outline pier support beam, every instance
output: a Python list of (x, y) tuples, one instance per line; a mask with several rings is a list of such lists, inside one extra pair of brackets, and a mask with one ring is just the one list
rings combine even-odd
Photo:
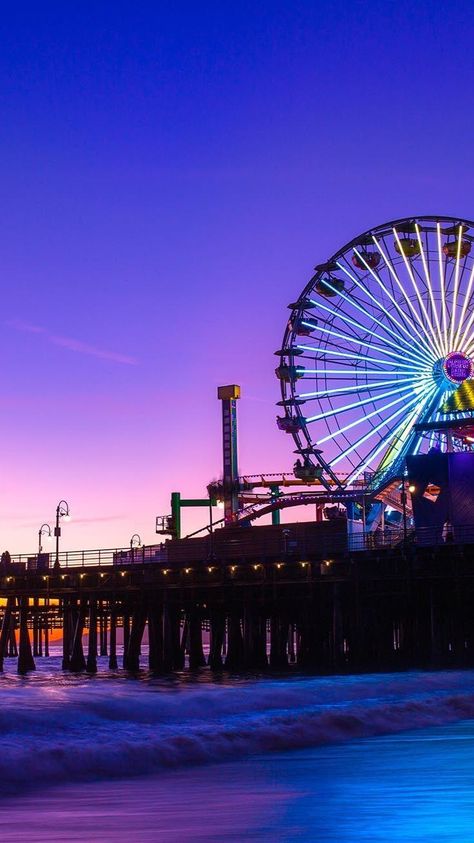
[(181, 616), (180, 609), (176, 606), (166, 602), (164, 609), (164, 669), (166, 673), (175, 670), (182, 670), (184, 666), (184, 653), (181, 647), (180, 636), (180, 624)]
[(225, 634), (225, 613), (218, 611), (211, 613), (210, 624), (210, 638), (209, 665), (212, 670), (219, 671), (223, 669), (223, 653)]
[(202, 625), (200, 613), (197, 609), (192, 609), (188, 614), (189, 636), (189, 666), (191, 670), (197, 669), (205, 665), (206, 661), (204, 655), (202, 641)]
[(123, 620), (123, 653), (122, 664), (125, 670), (126, 666), (127, 654), (129, 645), (130, 631), (130, 615), (128, 609), (125, 611), (124, 609)]
[(107, 614), (101, 601), (100, 609), (99, 622), (100, 638), (99, 636), (100, 644), (100, 656), (108, 656), (108, 640), (107, 642), (108, 634), (107, 636), (108, 628), (108, 621)]
[(110, 635), (109, 658), (109, 669), (116, 670), (118, 666), (116, 651), (116, 611), (115, 606), (110, 606)]
[(148, 614), (149, 661), (149, 669), (155, 673), (160, 674), (164, 672), (163, 629), (163, 609), (162, 605), (153, 602), (149, 607)]
[(12, 610), (14, 610), (16, 601), (14, 597), (8, 597), (5, 608), (4, 613), (2, 626), (0, 634), (0, 671), (3, 671), (4, 662), (4, 658), (6, 654), (8, 641), (9, 641), (12, 615)]
[(86, 667), (86, 672), (94, 674), (97, 672), (97, 601), (91, 597), (90, 601), (89, 616), (89, 629), (88, 652)]
[(270, 623), (270, 667), (276, 670), (285, 670), (288, 666), (288, 658), (287, 649), (289, 626), (288, 620), (273, 612)]
[(240, 670), (243, 666), (243, 656), (244, 650), (240, 611), (235, 609), (230, 615), (228, 619), (228, 627), (227, 654), (225, 662), (226, 668), (230, 670)]
[(247, 604), (244, 608), (244, 667), (254, 669), (262, 669), (267, 667), (268, 663), (266, 651), (266, 618), (261, 615), (257, 607)]
[(45, 600), (44, 612), (43, 616), (44, 620), (44, 656), (49, 658), (49, 605), (49, 596)]
[(39, 609), (39, 600), (36, 596), (33, 601), (33, 658), (41, 655), (42, 646), (41, 643), (41, 629)]
[(86, 670), (86, 662), (83, 649), (83, 644), (82, 640), (86, 614), (86, 604), (82, 599), (79, 608), (79, 609), (76, 613), (75, 623), (73, 632), (72, 649), (69, 665), (69, 670), (72, 672), (80, 672)]
[(146, 610), (144, 605), (140, 603), (136, 608), (133, 614), (130, 635), (128, 643), (128, 647), (125, 656), (124, 666), (126, 670), (135, 673), (139, 671), (140, 665), (140, 653), (141, 643), (145, 627), (147, 616)]
[(71, 646), (71, 610), (68, 597), (62, 598), (63, 639), (63, 645), (62, 668), (64, 671), (69, 669)]
[(30, 671), (34, 671), (36, 668), (33, 657), (28, 627), (28, 620), (29, 602), (28, 597), (21, 597), (19, 600), (19, 625), (20, 629), (19, 640), (19, 648), (18, 665), (17, 670), (19, 674), (23, 675)]

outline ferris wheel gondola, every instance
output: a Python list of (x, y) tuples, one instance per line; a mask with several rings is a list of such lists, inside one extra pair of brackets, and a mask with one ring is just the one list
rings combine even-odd
[[(448, 447), (448, 433), (434, 424), (455, 417), (442, 411), (449, 397), (474, 374), (474, 222), (450, 217), (411, 217), (382, 225), (361, 234), (320, 265), (296, 302), (290, 304), (291, 314), (280, 351), (280, 363), (276, 370), (281, 385), (283, 414), (278, 417), (278, 427), (294, 437), (298, 452), (312, 455), (313, 462), (323, 467), (323, 481), (334, 482), (337, 472), (338, 485), (350, 486), (363, 481), (374, 489), (401, 475), (407, 455)], [(472, 415), (469, 410), (457, 417)]]

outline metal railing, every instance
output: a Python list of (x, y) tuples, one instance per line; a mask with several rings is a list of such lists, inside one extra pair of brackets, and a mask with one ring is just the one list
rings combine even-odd
[[(361, 532), (347, 536), (343, 533), (321, 535), (316, 544), (314, 538), (293, 535), (291, 529), (283, 530), (281, 538), (275, 542), (253, 530), (243, 529), (241, 534), (233, 534), (232, 538), (219, 541), (219, 532), (201, 539), (176, 541), (131, 548), (105, 548), (59, 552), (60, 569), (92, 567), (101, 568), (148, 564), (153, 563), (173, 566), (212, 559), (249, 561), (258, 558), (316, 558), (329, 555), (342, 555), (346, 553), (370, 551), (401, 547), (443, 547), (455, 545), (474, 545), (474, 525), (445, 524), (444, 526), (410, 529), (405, 536), (403, 528), (387, 528), (369, 532)], [(0, 563), (0, 575), (25, 571), (36, 571), (41, 572), (54, 570), (55, 554), (40, 553), (12, 555), (9, 561)]]
[(445, 524), (433, 527), (409, 528), (405, 537), (403, 527), (395, 528), (387, 528), (370, 532), (353, 534), (348, 537), (348, 545), (350, 550), (357, 551), (372, 550), (378, 548), (393, 548), (407, 544), (414, 547), (437, 547), (453, 545), (467, 545), (474, 544), (474, 525), (459, 525)]
[[(167, 557), (164, 543), (130, 548), (104, 548), (85, 550), (61, 551), (58, 557), (59, 564), (62, 569), (92, 566), (97, 567), (106, 567), (120, 565), (142, 564), (166, 561)], [(54, 553), (43, 553), (39, 554), (22, 554), (12, 555), (7, 565), (13, 571), (17, 568), (42, 571), (52, 569), (56, 558)]]
[(448, 523), (441, 526), (421, 528), (415, 528), (413, 531), (413, 542), (416, 546), (433, 547), (456, 545), (465, 545), (474, 544), (474, 525), (459, 525)]
[[(381, 548), (394, 548), (401, 545), (404, 541), (404, 533), (402, 528), (387, 528), (375, 531), (354, 533), (348, 536), (348, 549), (351, 551), (366, 551)], [(406, 538), (410, 538), (410, 533)]]

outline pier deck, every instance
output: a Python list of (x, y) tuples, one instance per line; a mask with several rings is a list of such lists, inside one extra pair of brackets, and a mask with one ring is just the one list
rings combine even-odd
[[(317, 531), (284, 526), (270, 529), (267, 539), (255, 529), (197, 540), (178, 541), (144, 550), (90, 551), (60, 556), (60, 568), (38, 567), (15, 558), (0, 576), (0, 594), (3, 604), (0, 638), (0, 668), (5, 658), (17, 654), (20, 674), (35, 668), (35, 659), (48, 654), (51, 629), (61, 627), (64, 670), (96, 672), (97, 654), (108, 655), (111, 670), (118, 668), (117, 628), (121, 627), (121, 666), (132, 673), (144, 666), (157, 673), (199, 668), (207, 663), (214, 670), (240, 671), (297, 668), (321, 673), (352, 671), (474, 665), (474, 535), (461, 542), (411, 543), (388, 541), (360, 551), (350, 550), (339, 526)], [(149, 647), (148, 660), (140, 662), (141, 645), (146, 628)], [(203, 632), (210, 652), (204, 656)]]

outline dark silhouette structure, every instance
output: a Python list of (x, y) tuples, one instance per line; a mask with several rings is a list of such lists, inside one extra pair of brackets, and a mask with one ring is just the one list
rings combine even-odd
[[(6, 658), (16, 656), (20, 674), (35, 668), (34, 658), (48, 655), (51, 629), (61, 629), (64, 670), (96, 672), (98, 654), (108, 656), (110, 669), (123, 668), (133, 673), (143, 666), (157, 673), (199, 668), (207, 662), (212, 670), (287, 670), (295, 668), (322, 673), (474, 665), (474, 529), (466, 532), (462, 542), (414, 545), (384, 535), (373, 549), (349, 550), (342, 518), (330, 522), (222, 530), (203, 539), (182, 539), (136, 553), (132, 563), (129, 551), (99, 551), (62, 555), (59, 571), (30, 569), (20, 560), (12, 559), (9, 573), (0, 577), (0, 596), (5, 599), (0, 636), (0, 668)], [(141, 660), (141, 646), (146, 628), (149, 645), (148, 661)], [(117, 629), (124, 644), (118, 657)]]

